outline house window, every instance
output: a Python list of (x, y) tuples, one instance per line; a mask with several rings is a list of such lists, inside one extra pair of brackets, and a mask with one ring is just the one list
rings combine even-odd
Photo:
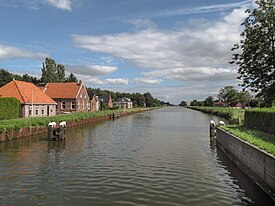
[(84, 99), (86, 99), (86, 95), (84, 95)]
[(56, 104), (56, 110), (58, 110), (58, 104)]
[(84, 102), (82, 102), (82, 109), (84, 109)]
[(44, 115), (45, 106), (43, 105), (42, 104), (41, 114)]
[(40, 114), (39, 113), (39, 106), (36, 106), (36, 115)]
[(90, 110), (90, 105), (88, 101), (86, 104), (86, 107), (89, 112)]
[(32, 106), (29, 106), (29, 116), (32, 116)]
[(80, 98), (82, 98), (82, 92), (80, 95)]
[(77, 104), (77, 108), (80, 109), (80, 104), (78, 100)]
[(64, 102), (61, 102), (61, 110), (65, 110), (66, 106), (66, 102), (62, 101)]
[(75, 103), (76, 102), (71, 102), (71, 110), (75, 110), (75, 105), (76, 107)]

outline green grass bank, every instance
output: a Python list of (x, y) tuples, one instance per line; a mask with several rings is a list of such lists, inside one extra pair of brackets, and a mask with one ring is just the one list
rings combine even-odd
[(47, 126), (49, 122), (74, 121), (78, 121), (86, 119), (108, 116), (112, 114), (117, 112), (122, 114), (125, 113), (140, 112), (148, 110), (150, 110), (153, 108), (132, 108), (134, 109), (125, 110), (121, 109), (115, 110), (109, 110), (93, 112), (80, 112), (69, 114), (58, 115), (49, 117), (40, 117), (26, 118), (22, 118), (7, 120), (1, 120), (0, 123), (0, 132), (7, 131), (11, 131), (27, 127)]
[(245, 110), (243, 109), (227, 108), (215, 107), (211, 107), (193, 106), (188, 106), (187, 108), (203, 112), (204, 113), (205, 113), (222, 117), (228, 120), (232, 123), (238, 123), (238, 118), (240, 117), (242, 123), (244, 120), (244, 116)]
[(237, 137), (238, 137), (243, 140), (271, 154), (275, 155), (275, 136), (270, 134), (264, 133), (259, 131), (253, 130), (248, 129), (242, 126), (226, 125), (227, 126), (222, 126), (220, 127), (229, 133), (232, 134)]

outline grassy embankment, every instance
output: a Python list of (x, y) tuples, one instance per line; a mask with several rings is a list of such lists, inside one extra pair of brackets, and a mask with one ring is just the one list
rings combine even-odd
[(241, 118), (241, 122), (243, 122), (244, 118), (244, 114), (245, 110), (243, 109), (226, 108), (216, 107), (210, 107), (192, 106), (188, 106), (187, 108), (193, 109), (199, 111), (209, 114), (215, 115), (221, 117), (222, 117), (228, 120), (232, 123), (238, 123), (238, 119), (239, 117)]
[(275, 155), (275, 136), (265, 133), (254, 130), (249, 130), (242, 126), (236, 126), (228, 125), (226, 126), (221, 126), (221, 128), (230, 133), (238, 137), (243, 140), (248, 142), (253, 145), (254, 145), (259, 148), (266, 151), (271, 154)]
[(129, 113), (133, 112), (149, 110), (151, 108), (134, 108), (130, 110), (117, 109), (119, 110), (109, 110), (93, 112), (80, 112), (69, 114), (60, 115), (48, 117), (40, 117), (26, 118), (22, 118), (7, 120), (1, 120), (0, 123), (0, 132), (5, 131), (10, 131), (26, 127), (35, 126), (47, 126), (49, 122), (73, 121), (75, 121), (92, 118), (101, 117), (110, 115), (115, 112), (124, 113)]
[[(265, 133), (259, 131), (253, 130), (248, 129), (243, 126), (229, 125), (225, 125), (227, 126), (221, 126), (221, 128), (228, 132), (257, 147), (268, 152), (269, 153), (275, 155), (275, 136)], [(211, 114), (225, 118), (229, 120), (230, 122), (235, 124), (238, 123), (238, 118), (240, 117), (242, 123), (244, 120), (244, 114), (245, 110), (243, 109), (226, 108), (208, 107), (188, 107), (188, 108), (200, 111), (206, 113)], [(250, 109), (252, 110), (262, 112), (275, 112), (275, 108), (274, 107), (272, 108), (264, 108)]]

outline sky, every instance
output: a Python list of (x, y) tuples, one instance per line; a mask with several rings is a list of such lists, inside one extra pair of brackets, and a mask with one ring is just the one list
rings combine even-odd
[(209, 96), (216, 97), (220, 89), (228, 85), (237, 86), (240, 82), (236, 79), (238, 66), (229, 64), (232, 55), (231, 48), (240, 41), (241, 25), (246, 16), (245, 10), (253, 5), (252, 0), (0, 0), (0, 67), (14, 73), (21, 74), (27, 73), (34, 76), (41, 77), (42, 63), (46, 57), (51, 57), (58, 63), (65, 65), (67, 73), (73, 72), (88, 87), (106, 89), (121, 92), (137, 92), (142, 93), (149, 92), (158, 99), (176, 104), (182, 101), (203, 100)]

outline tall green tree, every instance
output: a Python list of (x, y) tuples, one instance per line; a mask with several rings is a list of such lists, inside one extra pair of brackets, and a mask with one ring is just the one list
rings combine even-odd
[(257, 7), (252, 10), (247, 10), (248, 16), (243, 23), (244, 30), (241, 34), (242, 40), (231, 49), (236, 52), (232, 56), (233, 61), (229, 63), (236, 63), (239, 67), (238, 71), (240, 74), (239, 79), (243, 80), (242, 86), (246, 89), (246, 88), (258, 93), (258, 95), (263, 97), (267, 106), (271, 106), (272, 102), (275, 98), (275, 0), (256, 0)]
[(58, 64), (56, 68), (57, 76), (58, 81), (61, 82), (65, 82), (66, 78), (65, 80), (65, 66), (62, 64)]
[(221, 101), (225, 102), (231, 106), (235, 106), (235, 104), (236, 104), (238, 100), (237, 101), (238, 95), (238, 90), (233, 86), (225, 86), (224, 88), (220, 89), (218, 96), (218, 99)]
[(56, 67), (57, 67), (56, 62), (52, 59), (47, 57), (43, 63), (42, 73), (42, 77), (41, 78), (42, 82), (46, 83), (53, 82), (58, 82), (57, 70)]
[(42, 82), (46, 83), (53, 82), (65, 82), (66, 78), (65, 77), (65, 66), (62, 64), (58, 64), (52, 59), (48, 57), (47, 57), (43, 63), (42, 73), (42, 77), (41, 78)]
[(214, 98), (212, 96), (208, 96), (204, 101), (204, 106), (212, 107), (214, 104)]

